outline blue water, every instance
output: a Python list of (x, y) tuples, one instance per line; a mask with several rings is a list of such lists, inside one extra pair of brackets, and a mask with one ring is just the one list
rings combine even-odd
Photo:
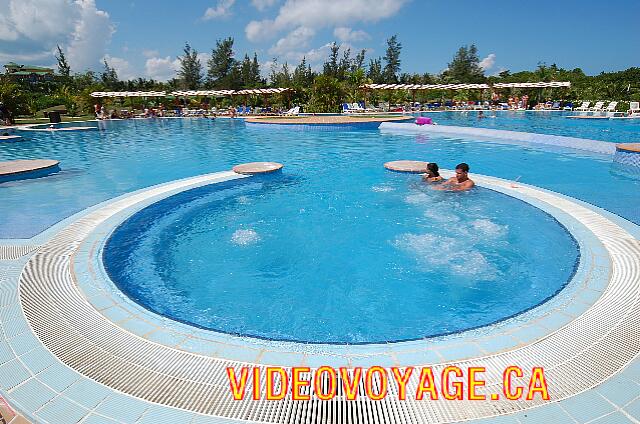
[(263, 338), (312, 342), (361, 343), (415, 339), (463, 330), (495, 322), (534, 306), (553, 295), (569, 280), (578, 257), (577, 246), (569, 234), (553, 218), (521, 201), (484, 189), (455, 194), (433, 191), (412, 176), (393, 174), (359, 161), (334, 158), (339, 166), (350, 162), (352, 169), (341, 175), (319, 163), (308, 165), (304, 173), (293, 172), (246, 182), (234, 183), (222, 190), (214, 186), (194, 190), (148, 208), (118, 229), (105, 248), (104, 262), (114, 282), (129, 296), (158, 313), (208, 329)]
[(567, 116), (580, 114), (585, 112), (554, 111), (483, 111), (485, 118), (478, 119), (478, 112), (473, 111), (451, 112), (422, 113), (423, 115), (432, 117), (434, 122), (444, 125), (465, 126), (472, 126), (505, 130), (537, 133), (575, 137), (619, 143), (630, 142), (638, 142), (640, 138), (640, 119), (621, 120), (617, 119), (607, 120), (596, 120), (568, 119)]
[(386, 161), (407, 158), (430, 160), (450, 168), (460, 161), (467, 161), (475, 172), (511, 179), (520, 177), (522, 181), (573, 196), (609, 210), (640, 224), (640, 177), (613, 165), (610, 157), (582, 152), (549, 152), (535, 148), (421, 135), (415, 136), (380, 135), (377, 131), (337, 132), (294, 132), (283, 129), (248, 129), (240, 120), (168, 119), (101, 122), (102, 131), (71, 133), (21, 133), (25, 138), (24, 142), (0, 143), (0, 160), (49, 158), (61, 160), (61, 172), (44, 178), (0, 183), (0, 238), (30, 238), (62, 219), (89, 206), (125, 193), (159, 183), (204, 173), (229, 169), (238, 163), (260, 160), (274, 160), (285, 163), (287, 173), (308, 173), (310, 167), (322, 166), (335, 169), (334, 158), (361, 160), (375, 170)]
[[(575, 263), (576, 248), (561, 227), (536, 209), (487, 190), (451, 196), (425, 191), (416, 177), (386, 172), (381, 164), (395, 159), (419, 159), (438, 162), (443, 168), (453, 168), (460, 160), (470, 163), (473, 172), (522, 181), (582, 199), (640, 224), (640, 175), (614, 165), (609, 156), (582, 152), (546, 151), (547, 147), (529, 147), (434, 136), (381, 135), (377, 130), (343, 132), (289, 131), (285, 128), (248, 128), (241, 120), (171, 119), (104, 122), (100, 131), (73, 133), (22, 133), (25, 141), (0, 144), (0, 160), (50, 158), (61, 160), (61, 171), (45, 178), (0, 183), (0, 238), (29, 238), (71, 214), (99, 202), (133, 190), (184, 177), (229, 169), (236, 163), (271, 159), (286, 164), (282, 176), (225, 190), (199, 194), (183, 208), (164, 211), (173, 219), (157, 219), (158, 223), (138, 234), (131, 233), (131, 248), (123, 280), (138, 282), (130, 286), (131, 296), (166, 289), (166, 298), (152, 296), (147, 306), (178, 318), (223, 330), (276, 338), (343, 341), (394, 340), (458, 330), (479, 323), (488, 323), (524, 309), (552, 294), (566, 281)], [(262, 318), (253, 321), (270, 327), (251, 326), (233, 314), (242, 312), (232, 300), (244, 290), (262, 295), (257, 299), (237, 298), (253, 306)], [(371, 323), (375, 315), (380, 322), (372, 334), (357, 326), (335, 329), (334, 310)], [(289, 299), (319, 299), (297, 311), (284, 308)], [(193, 306), (189, 313), (161, 309), (178, 299)], [(420, 307), (436, 321), (415, 318)], [(276, 322), (286, 327), (294, 315), (299, 328), (277, 328)], [(322, 336), (305, 330), (315, 327), (329, 330)], [(290, 273), (291, 279), (279, 286), (277, 281)], [(517, 303), (512, 300), (513, 292), (521, 294)], [(617, 123), (607, 121), (616, 135)], [(370, 297), (379, 298), (384, 311)], [(385, 322), (386, 316), (404, 319)], [(533, 126), (545, 127), (543, 118)], [(509, 292), (509, 302), (499, 298)]]

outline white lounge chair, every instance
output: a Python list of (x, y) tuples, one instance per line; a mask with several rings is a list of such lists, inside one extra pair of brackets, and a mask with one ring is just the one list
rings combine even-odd
[(577, 111), (588, 111), (589, 109), (590, 101), (583, 101), (581, 106), (574, 109)]
[(595, 112), (599, 112), (604, 110), (603, 107), (605, 102), (603, 101), (599, 101), (594, 104), (594, 105), (590, 110)]
[(610, 102), (606, 109), (607, 112), (615, 112), (618, 103), (617, 101), (613, 101), (611, 102)]
[(630, 102), (630, 107), (627, 113), (628, 113), (628, 116), (633, 116), (635, 117), (640, 116), (640, 102)]
[(285, 112), (284, 115), (298, 115), (300, 111), (300, 107), (298, 106), (296, 106)]

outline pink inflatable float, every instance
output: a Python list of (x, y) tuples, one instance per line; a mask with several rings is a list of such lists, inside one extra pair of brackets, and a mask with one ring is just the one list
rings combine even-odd
[(418, 125), (432, 125), (432, 119), (429, 117), (418, 117), (415, 122)]

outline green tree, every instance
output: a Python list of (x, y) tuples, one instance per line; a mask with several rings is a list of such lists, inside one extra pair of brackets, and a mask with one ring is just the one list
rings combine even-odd
[(345, 96), (345, 91), (343, 85), (337, 78), (327, 75), (318, 75), (311, 89), (311, 96), (307, 108), (307, 112), (322, 113), (340, 112), (341, 104)]
[(255, 83), (252, 77), (252, 64), (251, 60), (246, 53), (242, 63), (241, 61), (240, 70), (243, 87), (254, 87)]
[(27, 113), (28, 109), (27, 103), (28, 97), (26, 93), (19, 84), (15, 83), (9, 79), (0, 75), (0, 102), (4, 103), (7, 108), (15, 115)]
[(359, 101), (358, 97), (359, 91), (359, 87), (366, 82), (366, 75), (364, 69), (358, 68), (347, 74), (348, 93), (350, 96), (350, 100), (355, 102)]
[(70, 76), (71, 69), (61, 48), (58, 44), (57, 46), (57, 55), (55, 56), (57, 60), (58, 64), (58, 71), (61, 76), (68, 77)]
[(352, 61), (350, 57), (351, 51), (349, 47), (343, 51), (343, 55), (338, 64), (336, 76), (340, 81), (344, 81), (348, 72), (349, 72), (352, 66)]
[(233, 45), (234, 41), (231, 36), (223, 40), (217, 40), (216, 46), (212, 51), (211, 57), (208, 62), (207, 81), (207, 86), (214, 88), (229, 88), (234, 84), (233, 77), (234, 70), (238, 65), (234, 57)]
[(306, 62), (306, 58), (304, 56), (300, 63), (294, 70), (292, 78), (293, 85), (300, 89), (304, 89), (310, 87), (313, 83), (315, 75), (311, 69), (310, 65)]
[(197, 56), (198, 54), (196, 50), (192, 48), (187, 42), (184, 48), (184, 55), (179, 58), (180, 64), (180, 68), (178, 72), (178, 76), (181, 81), (184, 88), (193, 90), (200, 87), (202, 80), (202, 66), (200, 61)]
[(255, 86), (259, 86), (264, 84), (264, 80), (262, 78), (260, 70), (260, 66), (258, 60), (257, 53), (254, 52), (254, 55), (251, 66), (251, 80), (253, 81), (254, 85)]
[(269, 79), (270, 84), (274, 86), (277, 86), (279, 80), (280, 68), (279, 64), (278, 63), (278, 59), (274, 57), (270, 68)]
[(453, 58), (452, 62), (448, 64), (448, 69), (443, 75), (446, 80), (450, 82), (461, 83), (480, 83), (485, 81), (484, 70), (479, 66), (480, 61), (477, 52), (477, 47), (473, 44), (469, 46), (461, 46)]
[(369, 65), (367, 74), (367, 78), (371, 80), (374, 83), (382, 83), (383, 81), (382, 71), (381, 58), (371, 59)]
[(397, 75), (400, 71), (401, 63), (400, 56), (402, 47), (401, 43), (397, 41), (397, 35), (393, 35), (391, 38), (387, 39), (387, 49), (384, 58), (385, 64), (383, 72), (383, 78), (386, 83), (397, 83), (398, 79)]
[(362, 49), (356, 56), (353, 61), (351, 65), (351, 72), (353, 72), (359, 69), (363, 69), (364, 71), (364, 66), (366, 51), (366, 49)]
[(339, 47), (334, 41), (330, 47), (330, 53), (328, 58), (323, 65), (323, 75), (333, 77), (337, 77), (338, 73), (339, 62), (338, 58), (339, 52)]
[(101, 75), (101, 80), (104, 85), (111, 90), (116, 90), (119, 82), (119, 79), (116, 70), (108, 64), (106, 58), (103, 59), (104, 69)]

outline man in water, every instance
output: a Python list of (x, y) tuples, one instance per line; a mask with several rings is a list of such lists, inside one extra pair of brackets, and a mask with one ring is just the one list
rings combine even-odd
[(456, 175), (445, 182), (438, 186), (433, 187), (434, 190), (461, 191), (469, 190), (474, 187), (475, 183), (468, 176), (469, 169), (469, 165), (465, 163), (459, 163), (455, 169)]

